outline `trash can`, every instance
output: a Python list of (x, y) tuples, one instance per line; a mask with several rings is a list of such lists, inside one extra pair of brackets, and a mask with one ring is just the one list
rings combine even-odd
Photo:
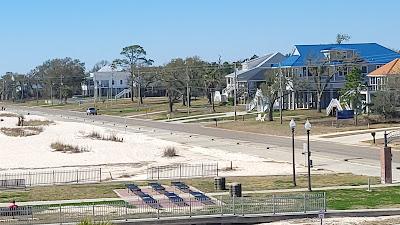
[(215, 177), (214, 179), (215, 189), (218, 190), (226, 190), (226, 181), (225, 177)]
[(231, 197), (241, 197), (242, 195), (242, 188), (240, 183), (232, 183), (230, 187), (230, 193)]

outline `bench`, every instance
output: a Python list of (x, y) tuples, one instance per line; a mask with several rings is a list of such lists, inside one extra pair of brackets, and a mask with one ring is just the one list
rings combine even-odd
[(2, 207), (0, 207), (0, 216), (3, 217), (8, 217), (23, 216), (27, 216), (32, 215), (32, 207), (30, 206), (20, 206), (16, 208)]
[(5, 180), (0, 180), (0, 188), (26, 188), (26, 183), (25, 179), (3, 179)]

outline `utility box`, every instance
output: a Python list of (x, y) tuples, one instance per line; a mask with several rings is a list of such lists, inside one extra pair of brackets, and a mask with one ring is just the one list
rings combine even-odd
[(381, 170), (381, 183), (384, 184), (391, 184), (392, 182), (392, 158), (391, 147), (385, 147), (381, 150), (380, 154)]

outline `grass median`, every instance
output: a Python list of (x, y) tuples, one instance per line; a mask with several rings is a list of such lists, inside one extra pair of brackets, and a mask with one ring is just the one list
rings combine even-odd
[[(10, 202), (14, 200), (18, 202), (35, 201), (69, 200), (76, 199), (116, 198), (118, 197), (113, 190), (124, 188), (126, 183), (134, 183), (140, 186), (147, 185), (147, 181), (133, 181), (131, 182), (113, 182), (97, 184), (84, 184), (77, 185), (73, 184), (69, 185), (45, 186), (32, 187), (25, 190), (16, 190), (0, 191), (0, 202), (5, 203)], [(236, 182), (241, 183), (244, 191), (270, 190), (281, 189), (288, 189), (293, 188), (291, 176), (255, 176), (251, 177), (227, 177), (227, 183)], [(366, 185), (369, 177), (350, 174), (327, 174), (325, 175), (313, 175), (312, 179), (313, 183), (313, 187), (342, 186), (344, 185), (349, 186)], [(193, 186), (202, 191), (207, 193), (211, 192), (215, 192), (213, 178), (201, 178), (197, 179), (187, 179), (181, 180), (189, 185)], [(297, 177), (297, 188), (307, 187), (307, 178), (304, 174)], [(162, 180), (161, 184), (169, 185), (172, 180)], [(372, 176), (373, 183), (377, 183), (378, 179)]]

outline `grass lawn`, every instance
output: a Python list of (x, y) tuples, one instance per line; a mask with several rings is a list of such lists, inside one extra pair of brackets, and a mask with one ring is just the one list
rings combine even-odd
[[(59, 109), (65, 109), (85, 112), (88, 107), (95, 107), (99, 110), (99, 114), (122, 116), (130, 116), (142, 114), (142, 118), (154, 119), (156, 120), (167, 119), (168, 109), (168, 101), (166, 97), (150, 97), (142, 99), (145, 103), (139, 106), (135, 98), (133, 102), (129, 99), (122, 99), (106, 101), (99, 101), (95, 102), (91, 100), (82, 102), (82, 104), (75, 103), (71, 103), (59, 105), (58, 104), (50, 105), (47, 104), (42, 100), (37, 103), (36, 100), (31, 101), (27, 101), (23, 103), (16, 103), (16, 104), (28, 106), (38, 106)], [(212, 113), (210, 103), (209, 105), (206, 98), (192, 99), (192, 104), (190, 108), (190, 116)], [(170, 118), (175, 118), (188, 116), (187, 111), (187, 107), (182, 105), (182, 102), (178, 102), (174, 104), (174, 112), (170, 114)], [(215, 104), (215, 109), (216, 113), (231, 111), (233, 111), (233, 106)], [(237, 110), (244, 110), (244, 106), (240, 106)]]
[[(25, 190), (20, 190), (0, 191), (0, 202), (5, 203), (14, 200), (18, 202), (31, 201), (43, 201), (58, 200), (81, 199), (108, 198), (114, 198), (118, 197), (112, 190), (117, 189), (126, 188), (123, 182), (113, 182), (111, 183), (76, 185), (42, 186), (29, 188)], [(242, 184), (242, 190), (247, 191), (281, 189), (293, 188), (291, 182), (292, 176), (258, 176), (256, 177), (228, 177), (226, 182), (238, 182)], [(337, 186), (344, 185), (355, 185), (353, 186), (367, 184), (367, 177), (349, 174), (328, 174), (326, 175), (313, 175), (312, 179), (313, 187)], [(182, 180), (186, 183), (199, 189), (204, 192), (215, 192), (213, 178), (201, 178), (199, 179)], [(307, 178), (305, 175), (297, 176), (298, 187), (307, 187)], [(133, 183), (140, 185), (146, 185), (148, 182), (138, 182), (134, 181)], [(162, 180), (161, 184), (170, 184), (170, 180)], [(378, 179), (376, 178), (372, 178), (373, 183), (377, 183)]]
[(122, 183), (103, 183), (101, 184), (73, 185), (47, 186), (42, 186), (30, 188), (26, 190), (4, 191), (0, 191), (0, 202), (10, 202), (12, 199), (18, 202), (31, 201), (43, 201), (58, 200), (81, 199), (108, 198), (114, 198), (119, 197), (112, 190), (125, 187)]
[(340, 190), (331, 190), (327, 191), (327, 204), (329, 209), (336, 209), (340, 210), (349, 209), (375, 208), (381, 208), (400, 207), (400, 187), (384, 187), (380, 188), (373, 188), (371, 193), (364, 189)]
[[(329, 190), (323, 191), (326, 193), (327, 201), (327, 209), (336, 210), (363, 209), (393, 208), (397, 208), (400, 207), (400, 187), (380, 187), (378, 188), (373, 188), (369, 192), (366, 188), (356, 189), (345, 189)], [(266, 193), (261, 194), (257, 193), (258, 194), (248, 194), (245, 196), (263, 197), (261, 196), (269, 197), (273, 195), (272, 193)], [(298, 192), (300, 195), (305, 192)], [(316, 191), (317, 193), (321, 191)]]
[[(236, 121), (227, 121), (217, 124), (219, 128), (265, 134), (268, 134), (282, 136), (291, 136), (291, 131), (289, 128), (289, 123), (292, 118), (294, 118), (297, 124), (296, 135), (306, 135), (306, 132), (304, 128), (304, 123), (308, 118), (312, 126), (311, 134), (323, 134), (347, 131), (367, 129), (391, 127), (400, 125), (399, 123), (374, 123), (369, 126), (365, 121), (362, 116), (359, 116), (360, 121), (358, 126), (354, 126), (353, 121), (341, 121), (337, 127), (335, 118), (326, 116), (325, 113), (319, 113), (315, 110), (297, 110), (293, 111), (283, 111), (283, 123), (280, 125), (279, 113), (274, 113), (274, 121), (269, 121), (261, 122), (255, 120), (256, 114), (251, 117), (247, 116), (243, 122), (240, 117), (240, 119)], [(209, 127), (215, 127), (215, 124), (208, 124)]]

